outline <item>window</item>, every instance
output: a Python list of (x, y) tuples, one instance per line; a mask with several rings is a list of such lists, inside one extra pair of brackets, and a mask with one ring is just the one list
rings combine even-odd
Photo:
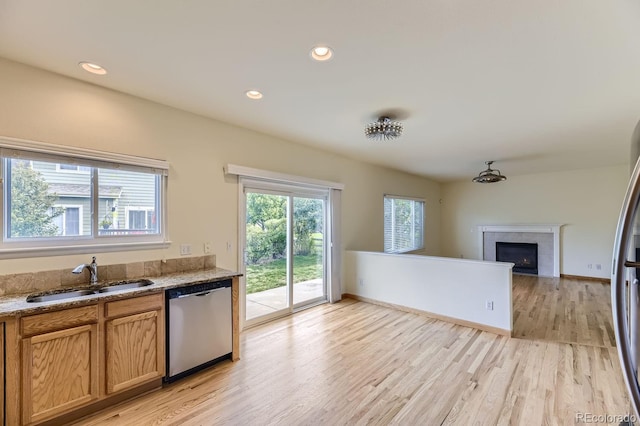
[(139, 232), (149, 230), (155, 228), (155, 213), (153, 208), (143, 207), (127, 207), (126, 212), (126, 221), (130, 229), (135, 230)]
[(61, 172), (79, 173), (88, 174), (90, 173), (91, 169), (90, 167), (82, 166), (75, 164), (57, 164), (56, 167), (56, 171)]
[(401, 253), (418, 250), (424, 248), (424, 212), (425, 202), (423, 200), (384, 195), (384, 251), (388, 253)]
[(57, 228), (57, 236), (77, 236), (82, 234), (82, 206), (63, 206), (57, 205), (52, 208), (50, 213), (53, 219), (53, 223)]
[[(0, 138), (0, 161), (1, 183), (0, 212), (3, 234), (0, 243), (0, 257), (12, 253), (30, 255), (62, 254), (90, 249), (98, 251), (115, 250), (125, 245), (129, 248), (155, 248), (166, 245), (164, 215), (166, 208), (166, 186), (168, 165), (162, 161), (70, 148), (70, 156), (65, 156), (63, 147), (47, 145), (47, 150), (16, 149), (3, 147), (4, 140)], [(27, 147), (39, 146), (39, 143), (28, 142)]]

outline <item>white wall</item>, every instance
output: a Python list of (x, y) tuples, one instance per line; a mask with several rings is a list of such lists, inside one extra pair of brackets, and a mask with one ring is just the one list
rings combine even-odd
[[(442, 185), (442, 236), (442, 255), (452, 257), (477, 258), (480, 251), (477, 225), (530, 224), (549, 223), (566, 224), (561, 229), (560, 243), (561, 247), (560, 274), (605, 278), (610, 277), (614, 236), (619, 213), (626, 189), (629, 173), (629, 166), (625, 164), (619, 166), (520, 176), (509, 176), (505, 182), (484, 185), (467, 182), (448, 183)], [(601, 269), (597, 269), (596, 265), (601, 265)]]
[[(194, 256), (203, 255), (203, 242), (211, 242), (219, 266), (237, 270), (238, 212), (237, 178), (223, 175), (223, 165), (230, 163), (296, 175), (345, 183), (346, 187), (343, 193), (343, 247), (347, 249), (383, 250), (383, 194), (388, 193), (425, 198), (427, 202), (426, 232), (427, 254), (439, 254), (440, 185), (427, 179), (371, 165), (241, 128), (37, 69), (0, 59), (0, 135), (4, 136), (163, 159), (171, 163), (169, 183), (169, 227), (172, 244), (169, 249), (98, 254), (99, 264), (110, 264), (179, 257), (179, 244), (192, 243)], [(67, 268), (88, 260), (88, 255), (0, 260), (0, 274)], [(231, 249), (227, 251), (227, 241), (232, 243)], [(371, 143), (363, 137), (362, 144)]]
[[(494, 262), (466, 260), (416, 255), (404, 255), (349, 251), (345, 255), (345, 276), (346, 292), (352, 294), (388, 303), (503, 330), (512, 331), (512, 297), (511, 264)], [(486, 310), (486, 301), (493, 301), (493, 310)]]
[[(209, 240), (221, 267), (237, 269), (237, 196), (235, 179), (223, 175), (222, 166), (229, 163), (344, 183), (346, 187), (343, 196), (343, 249), (381, 251), (383, 247), (383, 193), (426, 198), (426, 254), (473, 258), (478, 255), (476, 225), (512, 223), (566, 223), (562, 233), (561, 274), (608, 277), (614, 233), (629, 171), (628, 165), (541, 175), (510, 176), (506, 182), (490, 185), (480, 185), (467, 182), (450, 183), (441, 185), (423, 178), (371, 165), (220, 122), (16, 63), (0, 59), (0, 135), (164, 159), (171, 163), (169, 187), (171, 248), (163, 250), (99, 254), (99, 262), (108, 264), (177, 257), (180, 243), (192, 243), (194, 256), (203, 255), (202, 244)], [(0, 262), (0, 274), (67, 268), (87, 260), (86, 256), (13, 259)], [(602, 271), (595, 270), (595, 264), (602, 264)], [(227, 252), (226, 242), (233, 244)]]

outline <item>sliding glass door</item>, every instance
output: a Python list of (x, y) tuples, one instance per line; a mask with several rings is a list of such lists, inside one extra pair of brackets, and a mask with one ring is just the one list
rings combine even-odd
[(292, 268), (293, 300), (294, 308), (326, 299), (325, 273), (324, 226), (325, 204), (323, 199), (297, 197), (293, 197), (293, 244)]
[(264, 185), (245, 186), (244, 261), (245, 325), (250, 325), (288, 314), (298, 309), (327, 300), (326, 279), (326, 195), (319, 192), (297, 190), (293, 188), (280, 188), (273, 185)]
[(253, 192), (247, 192), (246, 197), (245, 268), (246, 296), (246, 321), (289, 309), (289, 290), (287, 285), (288, 243), (287, 217), (288, 213), (288, 196)]

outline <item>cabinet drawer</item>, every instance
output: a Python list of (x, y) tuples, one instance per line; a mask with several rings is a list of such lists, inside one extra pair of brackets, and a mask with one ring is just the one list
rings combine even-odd
[(98, 305), (91, 305), (75, 308), (71, 308), (59, 311), (27, 316), (21, 318), (21, 334), (25, 337), (52, 331), (68, 328), (85, 324), (96, 323), (98, 320)]
[(111, 318), (154, 310), (159, 310), (163, 308), (163, 293), (159, 293), (152, 295), (137, 297), (111, 302), (105, 303), (105, 318)]

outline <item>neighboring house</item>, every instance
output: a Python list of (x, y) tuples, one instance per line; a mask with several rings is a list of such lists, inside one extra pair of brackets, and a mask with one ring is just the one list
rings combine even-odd
[[(98, 171), (100, 178), (98, 209), (99, 227), (99, 235), (118, 235), (136, 233), (157, 233), (155, 180), (153, 175), (127, 171), (101, 168)], [(56, 206), (65, 210), (54, 219), (59, 231), (59, 236), (91, 235), (91, 173), (92, 167), (37, 161), (32, 161), (32, 168), (40, 173), (42, 177), (49, 185), (49, 192), (58, 196)]]

